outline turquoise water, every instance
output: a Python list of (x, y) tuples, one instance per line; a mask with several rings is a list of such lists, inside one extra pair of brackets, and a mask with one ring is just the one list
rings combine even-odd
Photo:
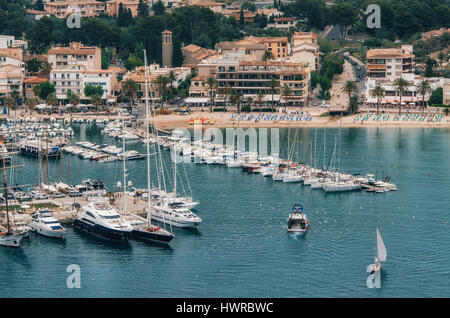
[[(176, 238), (170, 248), (132, 242), (128, 245), (114, 245), (95, 240), (69, 228), (66, 243), (32, 235), (19, 250), (0, 248), (0, 297), (408, 297), (449, 297), (450, 251), (449, 199), (450, 187), (450, 130), (413, 128), (342, 129), (342, 168), (350, 172), (388, 174), (399, 187), (399, 191), (380, 194), (362, 192), (329, 194), (296, 184), (274, 183), (269, 179), (220, 166), (185, 165), (195, 199), (201, 202), (197, 210), (203, 221), (198, 231), (174, 229)], [(79, 183), (85, 178), (102, 178), (111, 189), (123, 176), (120, 162), (100, 164), (71, 157), (71, 183)], [(376, 227), (380, 228), (387, 250), (387, 261), (383, 266), (382, 289), (366, 288), (366, 268), (376, 254)], [(285, 222), (291, 206), (297, 202), (303, 204), (310, 219), (310, 231), (302, 238), (293, 238), (286, 233)], [(23, 166), (17, 173), (18, 183), (38, 183), (38, 165), (35, 159), (18, 157)], [(111, 139), (101, 135), (99, 126), (75, 126), (76, 139), (113, 143)], [(145, 161), (128, 162), (129, 176), (135, 186), (146, 187)], [(81, 289), (66, 288), (66, 266), (77, 263), (81, 269)], [(314, 138), (315, 129), (300, 129), (299, 134), (300, 157), (306, 157), (308, 146)], [(59, 161), (49, 163), (50, 179), (59, 180)], [(327, 129), (328, 154), (332, 147), (337, 129)], [(322, 145), (324, 129), (317, 129), (318, 147)], [(144, 146), (130, 143), (130, 148), (144, 152)], [(67, 169), (67, 157), (63, 157), (63, 172)]]

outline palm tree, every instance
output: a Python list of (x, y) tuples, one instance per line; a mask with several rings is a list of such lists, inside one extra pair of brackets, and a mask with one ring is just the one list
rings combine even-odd
[(48, 80), (49, 76), (49, 75), (52, 69), (51, 65), (47, 62), (45, 62), (41, 64), (41, 73), (45, 75)]
[(265, 95), (261, 92), (260, 91), (257, 95), (257, 96), (256, 100), (259, 106), (259, 108), (261, 108), (263, 100), (264, 100)]
[(247, 104), (251, 111), (251, 106), (253, 102), (253, 98), (250, 96), (249, 95), (246, 99)]
[(416, 90), (416, 92), (421, 95), (422, 95), (422, 103), (423, 111), (425, 108), (425, 95), (427, 94), (431, 94), (433, 90), (432, 89), (429, 81), (427, 80), (423, 80), (417, 85)]
[(13, 98), (14, 102), (14, 107), (15, 115), (14, 115), (16, 118), (17, 103), (20, 96), (20, 93), (16, 90), (15, 90), (10, 93), (10, 97)]
[(232, 89), (230, 85), (228, 84), (227, 84), (219, 90), (220, 96), (224, 96), (223, 97), (228, 107), (228, 104), (229, 98), (232, 92)]
[(25, 100), (25, 104), (28, 108), (30, 112), (31, 115), (34, 108), (38, 103), (38, 101), (34, 98), (30, 98)]
[(350, 103), (351, 96), (355, 93), (357, 92), (357, 87), (354, 81), (348, 80), (344, 85), (341, 90), (343, 92), (348, 94), (349, 102)]
[(438, 58), (440, 62), (440, 66), (442, 67), (443, 62), (446, 60), (447, 56), (444, 52), (440, 52), (438, 56)]
[(103, 101), (100, 95), (94, 94), (96, 95), (92, 95), (90, 99), (91, 102), (96, 108), (98, 111), (99, 106), (103, 104)]
[(274, 108), (274, 94), (276, 90), (276, 89), (280, 87), (280, 83), (275, 78), (271, 78), (269, 82), (267, 82), (266, 86), (269, 87), (270, 87), (272, 95), (272, 111)]
[(292, 95), (292, 91), (290, 87), (287, 85), (283, 85), (281, 88), (281, 94), (283, 97), (285, 104), (285, 111), (287, 114), (287, 106), (289, 97)]
[(7, 106), (8, 110), (8, 116), (10, 113), (10, 111), (12, 107), (15, 103), (14, 99), (11, 97), (7, 97), (5, 100), (5, 105)]
[(52, 111), (54, 107), (58, 105), (58, 100), (55, 94), (51, 94), (47, 97), (46, 102), (47, 104), (51, 106), (52, 106)]
[(398, 78), (394, 83), (395, 90), (399, 93), (400, 100), (399, 105), (399, 115), (401, 115), (401, 103), (403, 94), (408, 91), (409, 85), (409, 84), (405, 79), (401, 78)]
[(239, 114), (240, 112), (240, 108), (241, 98), (242, 94), (233, 90), (231, 94), (230, 98), (233, 104), (234, 103), (237, 107), (237, 110)]
[(209, 77), (206, 79), (206, 83), (209, 91), (210, 99), (210, 112), (212, 112), (212, 106), (213, 108), (215, 90), (217, 86), (217, 82), (215, 78), (213, 77)]
[(173, 82), (177, 81), (176, 80), (176, 75), (174, 71), (172, 69), (169, 73), (167, 79), (168, 77), (168, 82), (170, 86), (171, 89), (173, 89)]
[(139, 86), (138, 83), (131, 79), (127, 79), (122, 85), (122, 89), (121, 92), (122, 96), (125, 96), (129, 98), (131, 103), (136, 99), (138, 90), (139, 90)]
[(382, 87), (378, 85), (370, 93), (372, 97), (377, 98), (377, 115), (379, 112), (380, 100), (385, 97), (385, 89)]
[(164, 98), (165, 92), (167, 87), (168, 81), (167, 77), (163, 76), (164, 75), (159, 75), (157, 78), (158, 91), (159, 91), (161, 98), (161, 108), (163, 108)]

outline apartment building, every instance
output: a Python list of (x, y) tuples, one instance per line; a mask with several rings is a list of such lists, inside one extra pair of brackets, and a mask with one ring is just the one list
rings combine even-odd
[(99, 69), (95, 70), (85, 70), (84, 68), (72, 67), (73, 68), (55, 69), (50, 74), (50, 81), (55, 85), (56, 97), (60, 100), (65, 100), (67, 96), (67, 91), (70, 90), (82, 99), (88, 99), (84, 94), (84, 88), (88, 85), (101, 86), (103, 89), (102, 99), (113, 104), (117, 99), (118, 84), (116, 74), (113, 70), (103, 70)]
[[(161, 100), (161, 90), (157, 80), (159, 76), (163, 76), (168, 77), (171, 71), (174, 71), (175, 79), (171, 86), (175, 87), (175, 88), (191, 74), (191, 68), (187, 67), (179, 67), (169, 68), (161, 67), (157, 64), (152, 64), (147, 66), (148, 76), (149, 89), (148, 94), (149, 99), (155, 102)], [(127, 72), (123, 77), (121, 84), (122, 85), (129, 79), (135, 81), (138, 85), (138, 90), (137, 95), (138, 101), (142, 102), (145, 101), (145, 67), (141, 66), (130, 72)]]
[(4, 105), (5, 99), (10, 96), (13, 91), (18, 91), (20, 95), (18, 96), (23, 96), (23, 75), (22, 68), (12, 65), (0, 65), (0, 105)]
[(263, 44), (266, 46), (266, 50), (272, 53), (274, 59), (278, 59), (283, 58), (287, 56), (289, 52), (288, 49), (288, 38), (286, 37), (249, 37), (250, 40), (255, 42), (259, 44)]
[(371, 96), (371, 92), (376, 86), (380, 86), (384, 88), (387, 93), (382, 103), (390, 104), (399, 102), (399, 98), (398, 93), (395, 88), (394, 82), (400, 78), (407, 80), (410, 85), (407, 92), (402, 94), (402, 104), (415, 103), (419, 100), (415, 92), (419, 79), (413, 74), (414, 66), (414, 57), (412, 45), (404, 45), (400, 48), (378, 49), (367, 50), (366, 60), (367, 74), (365, 86), (365, 95), (366, 103), (375, 103), (376, 99)]
[(190, 96), (185, 102), (196, 105), (206, 105), (209, 99), (209, 93), (205, 81), (210, 76), (214, 77), (217, 81), (219, 89), (226, 86), (230, 86), (237, 94), (242, 94), (243, 98), (250, 97), (255, 98), (259, 94), (265, 94), (265, 101), (271, 101), (271, 89), (267, 85), (271, 79), (276, 79), (281, 85), (290, 87), (292, 94), (285, 101), (281, 96), (279, 90), (274, 95), (275, 104), (284, 103), (291, 105), (301, 105), (305, 103), (308, 93), (310, 69), (303, 67), (301, 63), (277, 61), (247, 61), (240, 59), (238, 54), (234, 55), (228, 54), (215, 59), (209, 59), (198, 65), (199, 71), (199, 75), (191, 81)]
[(229, 54), (238, 52), (242, 52), (241, 57), (242, 60), (253, 61), (262, 61), (264, 57), (266, 50), (266, 46), (263, 44), (257, 42), (250, 39), (242, 39), (244, 40), (233, 42), (221, 42), (216, 44), (215, 48), (219, 54)]
[(87, 70), (92, 70), (101, 69), (101, 49), (97, 47), (92, 47), (84, 46), (78, 42), (71, 42), (69, 47), (53, 46), (48, 52), (48, 62), (52, 67), (52, 69), (58, 69), (70, 67), (75, 66), (79, 66)]
[(49, 14), (54, 15), (59, 18), (64, 18), (69, 15), (75, 13), (79, 14), (82, 17), (94, 17), (106, 12), (105, 3), (93, 0), (71, 0), (69, 1), (60, 1), (48, 2), (44, 4), (44, 10)]
[(309, 32), (296, 32), (292, 35), (291, 42), (291, 48), (288, 60), (294, 62), (298, 62), (302, 63), (307, 67), (308, 67), (312, 70), (318, 70), (320, 65), (319, 66), (320, 55), (319, 51), (319, 47), (317, 43), (317, 34)]
[(271, 28), (284, 31), (286, 32), (290, 30), (295, 28), (295, 18), (287, 17), (282, 17), (278, 18), (274, 18), (274, 22), (272, 23), (268, 23), (266, 27), (267, 28)]
[(47, 81), (48, 80), (44, 78), (34, 77), (24, 78), (23, 85), (24, 99), (29, 99), (33, 98), (38, 99), (39, 97), (34, 94), (34, 87), (42, 83)]
[(412, 45), (404, 45), (400, 48), (382, 49), (376, 49), (368, 50), (366, 58), (367, 72), (367, 77), (382, 80), (394, 81), (404, 75), (413, 73), (414, 67), (414, 57)]
[(202, 60), (207, 58), (217, 53), (217, 51), (209, 49), (203, 48), (194, 44), (190, 44), (181, 48), (182, 53), (183, 57), (183, 65), (189, 66), (195, 68)]
[(111, 0), (105, 2), (105, 14), (112, 16), (118, 16), (120, 3), (121, 4), (127, 9), (130, 9), (133, 17), (136, 17), (138, 14), (138, 7), (139, 1), (137, 0), (125, 0), (127, 1), (119, 0)]
[(448, 82), (443, 85), (443, 104), (448, 105), (450, 105), (450, 82)]

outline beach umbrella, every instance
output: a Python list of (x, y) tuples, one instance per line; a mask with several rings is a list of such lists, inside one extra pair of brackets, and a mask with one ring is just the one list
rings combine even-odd
[(21, 205), (20, 207), (23, 209), (27, 209), (31, 207), (28, 205)]

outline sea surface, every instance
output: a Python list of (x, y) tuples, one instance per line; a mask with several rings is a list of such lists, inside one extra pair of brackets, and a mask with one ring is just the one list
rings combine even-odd
[[(0, 297), (450, 297), (450, 269), (450, 130), (419, 128), (344, 128), (340, 140), (340, 165), (343, 170), (354, 173), (374, 173), (380, 178), (388, 174), (400, 190), (383, 194), (360, 191), (351, 193), (327, 193), (297, 184), (276, 183), (257, 174), (247, 174), (238, 169), (191, 163), (177, 165), (186, 191), (191, 187), (194, 198), (200, 202), (196, 210), (203, 221), (198, 230), (173, 228), (176, 237), (169, 248), (133, 241), (129, 245), (106, 243), (87, 236), (68, 227), (67, 241), (63, 242), (31, 234), (19, 249), (0, 248)], [(101, 178), (110, 189), (115, 189), (123, 174), (121, 162), (99, 163), (70, 157), (71, 184), (77, 184), (87, 178)], [(302, 129), (297, 131), (298, 150), (298, 156), (302, 162), (315, 153), (318, 165), (323, 166), (323, 144), (325, 129)], [(383, 266), (381, 289), (371, 289), (366, 286), (366, 269), (376, 254), (376, 230), (378, 226), (387, 249), (387, 259)], [(286, 219), (293, 203), (302, 203), (309, 217), (310, 227), (305, 237), (292, 237), (286, 233)], [(40, 166), (38, 160), (19, 155), (18, 162), (24, 166), (13, 171), (12, 181), (21, 184), (39, 183)], [(115, 143), (112, 139), (102, 134), (100, 125), (73, 125), (76, 133), (72, 141), (83, 140), (105, 143)], [(146, 160), (127, 162), (128, 178), (137, 187), (146, 187)], [(81, 272), (81, 288), (68, 289), (66, 281), (69, 274), (66, 270), (69, 264), (79, 265)], [(338, 129), (326, 129), (326, 166), (329, 162)], [(59, 181), (60, 165), (58, 160), (50, 160), (49, 165), (49, 181)], [(62, 181), (67, 183), (68, 155), (62, 157)], [(145, 152), (144, 144), (127, 142), (127, 148)], [(172, 170), (168, 151), (162, 151), (169, 176)], [(169, 190), (172, 176), (166, 177), (166, 185)], [(311, 153), (311, 143), (315, 140), (317, 145)], [(287, 136), (286, 128), (279, 135)], [(295, 129), (290, 129), (290, 136), (294, 136)], [(179, 183), (178, 190), (183, 193), (183, 188)], [(281, 144), (282, 154), (287, 147)], [(46, 175), (45, 162), (42, 173)]]

